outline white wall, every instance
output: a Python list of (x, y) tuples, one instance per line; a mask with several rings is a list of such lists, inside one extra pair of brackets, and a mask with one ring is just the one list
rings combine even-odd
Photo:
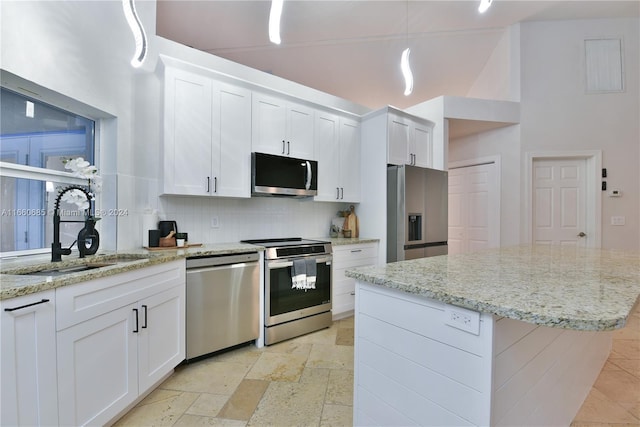
[[(524, 23), (510, 30), (492, 56), (468, 96), (496, 99), (520, 99), (520, 133), (514, 133), (514, 127), (487, 132), (449, 142), (449, 162), (500, 154), (502, 160), (501, 183), (502, 215), (501, 236), (502, 244), (516, 242), (515, 236), (519, 235), (521, 243), (527, 241), (526, 232), (527, 228), (524, 196), (527, 183), (524, 173), (526, 155), (530, 152), (564, 152), (594, 150), (602, 150), (603, 166), (608, 171), (607, 188), (617, 188), (623, 192), (623, 198), (602, 197), (602, 248), (640, 249), (640, 171), (638, 167), (640, 155), (640, 129), (639, 28), (638, 19), (535, 22)], [(598, 36), (623, 37), (626, 86), (624, 93), (596, 94), (584, 94), (584, 39)], [(626, 217), (626, 226), (610, 226), (610, 219), (613, 215)], [(519, 233), (513, 222), (514, 213), (508, 214), (510, 205), (519, 212)], [(520, 86), (519, 96), (511, 85), (515, 79)], [(514, 70), (520, 71), (519, 79), (509, 72)], [(504, 56), (509, 51), (509, 60)], [(519, 202), (520, 210), (514, 204)]]
[[(640, 98), (639, 57), (640, 27), (638, 19), (533, 22), (521, 24), (522, 87), (521, 92), (521, 140), (523, 157), (526, 152), (557, 151), (603, 150), (603, 166), (608, 172), (607, 187), (620, 189), (624, 195), (620, 198), (610, 198), (603, 194), (602, 203), (602, 248), (640, 249), (640, 171), (638, 160), (640, 156), (640, 129), (639, 124)], [(584, 40), (589, 37), (622, 37), (624, 52), (625, 91), (621, 93), (585, 94)], [(626, 226), (612, 226), (609, 219), (614, 215), (626, 216)]]
[(467, 96), (476, 98), (512, 101), (520, 101), (520, 58), (519, 54), (520, 42), (520, 25), (516, 24), (506, 30), (480, 74), (468, 92)]

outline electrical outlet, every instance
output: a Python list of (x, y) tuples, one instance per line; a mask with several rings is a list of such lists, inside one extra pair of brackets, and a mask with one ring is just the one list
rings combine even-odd
[(447, 306), (444, 311), (445, 316), (444, 323), (455, 328), (477, 335), (479, 335), (480, 319), (480, 313), (478, 312), (458, 307)]
[(211, 228), (219, 228), (219, 218), (217, 216), (213, 216), (212, 218), (211, 216)]

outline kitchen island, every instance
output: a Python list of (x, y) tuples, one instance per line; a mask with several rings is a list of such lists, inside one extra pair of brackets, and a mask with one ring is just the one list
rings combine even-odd
[(347, 276), (357, 279), (355, 321), (354, 425), (569, 425), (584, 400), (610, 352), (613, 330), (623, 327), (640, 294), (640, 254), (608, 250), (538, 246), (523, 246), (482, 251), (470, 254), (434, 257), (388, 264), (384, 266), (347, 270)]

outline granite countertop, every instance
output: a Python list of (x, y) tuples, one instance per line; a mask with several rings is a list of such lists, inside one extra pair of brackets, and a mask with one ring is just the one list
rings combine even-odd
[[(79, 259), (77, 252), (68, 256), (64, 256), (61, 262), (54, 263), (50, 262), (51, 254), (19, 257), (0, 260), (0, 300), (3, 300), (69, 285), (138, 269), (189, 257), (202, 256), (212, 256), (263, 251), (265, 247), (241, 243), (223, 243), (206, 245), (184, 249), (173, 249), (149, 251), (141, 248), (132, 250), (113, 252), (105, 252)], [(93, 269), (60, 275), (22, 275), (30, 272), (43, 270), (71, 268), (85, 264), (113, 264)]]
[(623, 327), (640, 294), (640, 253), (586, 248), (565, 248), (541, 245), (512, 247), (486, 250), (468, 254), (442, 256), (392, 263), (379, 267), (365, 267), (347, 270), (346, 276), (375, 285), (433, 299), (449, 304), (540, 325), (578, 330), (611, 330)]

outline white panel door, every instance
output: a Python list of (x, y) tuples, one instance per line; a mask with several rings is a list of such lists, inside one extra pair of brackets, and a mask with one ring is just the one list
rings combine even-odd
[(584, 159), (554, 159), (550, 160), (535, 160), (533, 164), (533, 225), (533, 243), (538, 244), (553, 244), (575, 246), (585, 246), (587, 237), (584, 233), (586, 225), (586, 190), (585, 179), (586, 163)]
[(449, 233), (448, 238), (449, 254), (470, 252), (493, 247), (498, 247), (500, 243), (500, 212), (499, 191), (497, 177), (497, 167), (495, 163), (478, 165), (453, 169), (449, 169)]

